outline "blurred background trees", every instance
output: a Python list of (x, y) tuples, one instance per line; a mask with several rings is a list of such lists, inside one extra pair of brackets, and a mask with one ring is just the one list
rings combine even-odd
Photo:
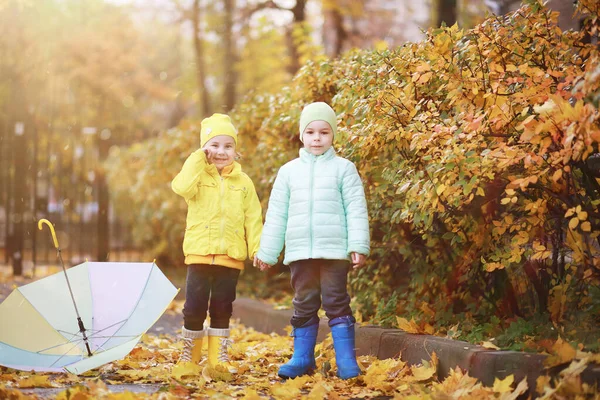
[[(185, 117), (199, 118), (216, 111), (230, 111), (249, 91), (276, 91), (291, 78), (306, 61), (320, 54), (335, 58), (351, 48), (392, 48), (407, 42), (424, 39), (424, 30), (432, 26), (459, 24), (463, 28), (474, 26), (490, 11), (502, 14), (518, 6), (519, 2), (503, 0), (433, 0), (419, 4), (406, 0), (290, 0), (286, 1), (260, 0), (160, 0), (148, 1), (122, 0), (48, 1), (38, 5), (26, 0), (6, 0), (0, 8), (2, 92), (0, 102), (5, 117), (9, 101), (17, 92), (24, 97), (22, 109), (34, 107), (38, 117), (52, 113), (66, 126), (77, 114), (89, 124), (123, 127), (119, 136), (152, 137), (159, 130), (175, 126)], [(549, 4), (560, 9), (565, 28), (574, 28), (571, 2), (554, 0)], [(27, 92), (44, 95), (31, 97)]]

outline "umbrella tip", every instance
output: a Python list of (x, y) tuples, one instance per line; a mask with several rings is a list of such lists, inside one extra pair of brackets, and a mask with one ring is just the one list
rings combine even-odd
[(153, 259), (153, 264), (156, 264), (156, 259)]

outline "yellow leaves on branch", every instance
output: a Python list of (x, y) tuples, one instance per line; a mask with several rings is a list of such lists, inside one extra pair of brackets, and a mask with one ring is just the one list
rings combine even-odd
[(549, 258), (552, 254), (551, 250), (547, 249), (546, 246), (545, 246), (538, 241), (534, 241), (533, 246), (533, 253), (531, 257), (532, 260), (543, 260)]
[(582, 210), (582, 206), (578, 205), (567, 210), (565, 214), (565, 218), (570, 218), (568, 225), (571, 230), (575, 230), (577, 228), (578, 224), (583, 232), (591, 232), (591, 222), (587, 221), (588, 217), (588, 213)]
[(505, 268), (503, 264), (498, 262), (488, 262), (490, 263), (485, 263), (484, 266), (485, 271), (490, 272), (492, 272), (496, 270), (500, 270)]

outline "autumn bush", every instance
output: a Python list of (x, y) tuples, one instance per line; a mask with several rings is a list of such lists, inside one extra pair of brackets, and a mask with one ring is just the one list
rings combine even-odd
[[(505, 17), (491, 17), (469, 32), (452, 27), (429, 30), (426, 40), (383, 51), (355, 51), (338, 60), (316, 59), (306, 64), (287, 87), (274, 94), (256, 94), (243, 101), (232, 114), (240, 131), (244, 169), (254, 180), (264, 207), (278, 167), (298, 154), (297, 122), (303, 105), (312, 101), (328, 101), (340, 115), (336, 150), (357, 165), (364, 182), (369, 204), (373, 248), (368, 267), (350, 275), (354, 306), (362, 320), (417, 332), (434, 333), (478, 341), (494, 336), (503, 347), (544, 347), (539, 338), (561, 336), (594, 349), (599, 346), (596, 330), (600, 321), (600, 213), (600, 191), (598, 167), (600, 68), (597, 48), (585, 42), (583, 33), (563, 32), (556, 26), (556, 17), (535, 0)], [(139, 240), (166, 254), (178, 254), (184, 221), (184, 204), (169, 192), (169, 182), (197, 141), (197, 126), (184, 125), (152, 141), (124, 151), (110, 159), (112, 192), (137, 212), (130, 214), (139, 224)], [(596, 27), (598, 11), (590, 0), (578, 4), (588, 12), (588, 22)], [(261, 274), (247, 273), (245, 277), (261, 283)]]

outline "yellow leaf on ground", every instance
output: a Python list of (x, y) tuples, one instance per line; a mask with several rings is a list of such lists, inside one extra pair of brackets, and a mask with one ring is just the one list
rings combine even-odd
[(412, 333), (416, 334), (421, 333), (421, 331), (419, 327), (413, 319), (412, 318), (410, 322), (404, 318), (400, 317), (396, 317), (399, 329), (403, 330), (408, 333)]
[(201, 368), (198, 364), (190, 362), (184, 362), (177, 364), (172, 368), (171, 372), (171, 376), (178, 380), (185, 376), (198, 376), (201, 372)]
[(481, 346), (488, 349), (500, 350), (500, 348), (494, 344), (488, 341), (485, 341), (481, 343)]
[(565, 377), (569, 376), (570, 377), (578, 376), (586, 369), (589, 360), (584, 358), (584, 359), (572, 361), (568, 367), (562, 371), (561, 370), (560, 375)]
[(427, 381), (428, 380), (435, 376), (436, 372), (436, 366), (429, 362), (425, 361), (422, 365), (416, 366), (411, 366), (412, 380), (419, 382)]
[(219, 381), (228, 382), (233, 379), (233, 374), (227, 370), (224, 366), (220, 365), (216, 365), (215, 367), (209, 366), (211, 365), (206, 365), (202, 370), (202, 376), (207, 382), (214, 381)]
[(271, 388), (271, 393), (275, 398), (284, 400), (291, 399), (289, 400), (299, 397), (301, 393), (301, 390), (308, 381), (310, 377), (304, 376), (293, 379), (289, 379), (283, 383), (278, 383), (274, 384)]
[(555, 343), (552, 348), (553, 352), (558, 355), (561, 362), (570, 362), (575, 358), (576, 354), (576, 349), (568, 343), (559, 338)]
[(502, 379), (495, 378), (492, 390), (496, 393), (505, 393), (511, 391), (511, 385), (513, 384), (514, 380), (514, 375), (510, 374), (512, 375), (507, 376), (506, 378)]
[(539, 376), (536, 381), (536, 391), (539, 395), (540, 394), (544, 393), (546, 387), (550, 387), (550, 382), (551, 384), (552, 379), (550, 376), (544, 375), (543, 376)]
[(259, 393), (255, 390), (251, 388), (247, 388), (244, 392), (244, 396), (240, 398), (243, 400), (261, 400), (264, 398), (263, 397), (259, 395)]
[(528, 388), (527, 380), (526, 378), (522, 379), (512, 393), (504, 393), (501, 397), (502, 400), (515, 400), (526, 392)]
[(328, 398), (328, 394), (330, 390), (321, 382), (317, 382), (313, 387), (312, 389), (306, 398), (310, 400), (319, 400), (323, 399)]
[(21, 379), (16, 382), (16, 386), (20, 388), (51, 388), (55, 386), (49, 381), (50, 375), (34, 375), (25, 379)]
[(384, 360), (375, 360), (368, 368), (362, 378), (368, 388), (376, 390), (385, 390), (390, 389), (390, 377), (402, 378), (404, 374), (404, 370), (406, 363), (398, 359), (388, 359)]
[(116, 371), (116, 373), (122, 376), (124, 376), (132, 380), (146, 379), (145, 378), (150, 374), (150, 370), (143, 370), (138, 369), (134, 370), (120, 370)]

